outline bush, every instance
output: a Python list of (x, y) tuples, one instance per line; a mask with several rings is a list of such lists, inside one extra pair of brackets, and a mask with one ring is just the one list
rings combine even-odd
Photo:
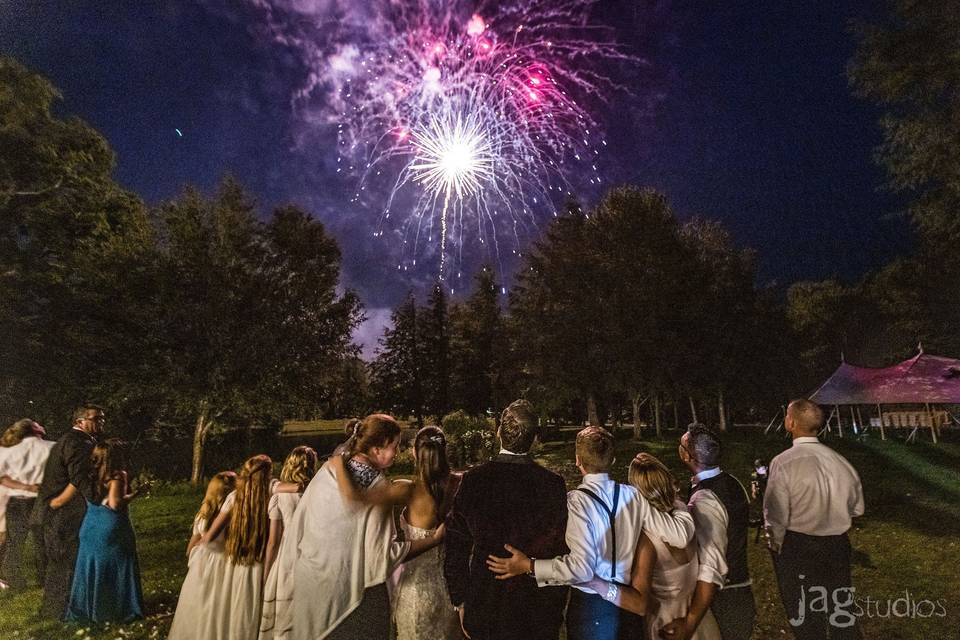
[(448, 439), (448, 453), (452, 466), (463, 468), (489, 460), (498, 450), (498, 443), (495, 433), (489, 430), (480, 430), (476, 429), (464, 432), (452, 439)]
[(489, 431), (495, 434), (496, 426), (493, 420), (485, 416), (472, 416), (461, 410), (459, 410), (448, 414), (441, 419), (441, 426), (448, 440), (461, 435), (469, 431)]

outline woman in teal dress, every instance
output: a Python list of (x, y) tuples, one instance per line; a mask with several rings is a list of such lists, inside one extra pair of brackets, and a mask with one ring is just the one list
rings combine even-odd
[(137, 494), (130, 491), (128, 479), (121, 460), (121, 440), (111, 439), (95, 446), (92, 455), (92, 466), (94, 502), (88, 502), (86, 513), (79, 534), (79, 547), (70, 600), (66, 615), (66, 620), (81, 622), (128, 622), (142, 617), (142, 593), (135, 536), (126, 506)]

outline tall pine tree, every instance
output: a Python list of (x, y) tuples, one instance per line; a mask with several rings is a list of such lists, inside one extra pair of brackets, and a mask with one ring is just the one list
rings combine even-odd
[(391, 314), (392, 327), (388, 328), (381, 339), (377, 357), (371, 365), (374, 390), (379, 405), (395, 414), (414, 416), (418, 425), (422, 426), (424, 414), (423, 379), (423, 356), (420, 341), (418, 310), (414, 295), (411, 291), (405, 299)]
[(450, 337), (448, 300), (441, 284), (437, 283), (428, 299), (428, 306), (422, 314), (420, 323), (423, 360), (424, 399), (426, 412), (436, 417), (438, 423), (450, 409)]
[(485, 267), (477, 274), (475, 291), (465, 303), (457, 306), (451, 314), (451, 340), (453, 385), (457, 406), (476, 416), (504, 405), (504, 399), (498, 397), (498, 391), (501, 387), (498, 363), (506, 346), (504, 324), (499, 303), (495, 276), (491, 269)]

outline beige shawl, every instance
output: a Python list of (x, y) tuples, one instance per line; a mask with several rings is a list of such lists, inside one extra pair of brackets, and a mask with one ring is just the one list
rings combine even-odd
[[(329, 465), (324, 465), (305, 490), (283, 539), (278, 560), (284, 567), (293, 567), (293, 580), (277, 584), (277, 599), (293, 598), (292, 627), (289, 631), (293, 640), (322, 640), (340, 624), (360, 603), (365, 589), (385, 582), (390, 574), (409, 552), (410, 542), (398, 542), (391, 508), (346, 501), (341, 494)], [(381, 474), (370, 487), (389, 481)]]

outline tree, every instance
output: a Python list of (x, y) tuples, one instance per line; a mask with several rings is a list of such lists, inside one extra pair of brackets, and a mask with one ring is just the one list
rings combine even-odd
[(472, 415), (480, 415), (504, 404), (504, 399), (499, 397), (498, 392), (502, 386), (498, 359), (505, 348), (505, 337), (496, 278), (490, 267), (485, 267), (476, 275), (474, 292), (464, 303), (456, 306), (451, 313), (452, 384), (458, 405)]
[(424, 406), (423, 356), (419, 323), (419, 313), (414, 295), (411, 291), (402, 303), (391, 314), (391, 327), (385, 329), (376, 358), (371, 365), (371, 374), (376, 397), (380, 405), (392, 412), (407, 415), (413, 414), (419, 426), (423, 426)]
[(718, 222), (695, 219), (681, 228), (681, 236), (690, 251), (693, 288), (695, 292), (686, 311), (696, 321), (696, 331), (692, 332), (693, 343), (688, 352), (695, 355), (696, 363), (690, 363), (687, 384), (692, 388), (707, 390), (716, 398), (719, 429), (728, 429), (728, 398), (743, 388), (743, 381), (764, 366), (743, 346), (757, 340), (758, 317), (754, 287), (755, 271), (752, 252), (735, 248), (729, 235)]
[(321, 225), (296, 208), (288, 207), (277, 210), (267, 225), (258, 222), (255, 203), (234, 179), (227, 177), (212, 200), (189, 188), (181, 198), (163, 205), (156, 214), (160, 231), (158, 337), (163, 364), (156, 382), (167, 404), (178, 414), (194, 417), (192, 481), (198, 484), (203, 474), (204, 447), (213, 426), (223, 418), (278, 419), (310, 398), (318, 404), (331, 393), (336, 372), (346, 358), (357, 353), (349, 338), (360, 317), (359, 306), (353, 293), (337, 294), (340, 253)]
[(427, 301), (427, 307), (422, 314), (422, 320), (420, 324), (422, 350), (424, 362), (423, 373), (425, 396), (424, 400), (426, 412), (436, 417), (438, 422), (450, 411), (450, 335), (448, 305), (447, 297), (441, 284), (437, 284), (433, 289)]
[(60, 94), (49, 82), (8, 58), (0, 58), (0, 299), (0, 326), (6, 338), (0, 348), (0, 412), (9, 418), (31, 416), (62, 424), (72, 405), (93, 398), (114, 406), (137, 403), (136, 374), (145, 370), (150, 351), (144, 346), (153, 326), (149, 306), (150, 255), (153, 239), (146, 210), (139, 199), (113, 182), (114, 155), (103, 137), (79, 119), (58, 119), (51, 111)]
[(729, 396), (744, 393), (760, 377), (758, 363), (749, 359), (745, 346), (758, 340), (757, 331), (773, 328), (776, 309), (755, 291), (752, 254), (737, 250), (718, 223), (698, 219), (681, 226), (662, 195), (650, 189), (620, 187), (610, 190), (588, 217), (575, 208), (555, 222), (530, 254), (511, 295), (511, 310), (528, 372), (558, 399), (586, 398), (588, 421), (599, 425), (606, 417), (598, 410), (602, 403), (619, 406), (625, 396), (630, 397), (638, 438), (640, 406), (649, 398), (658, 437), (661, 433), (663, 398), (691, 397), (691, 412), (696, 416), (695, 396), (716, 398), (718, 421), (726, 427)]
[(516, 341), (528, 375), (535, 382), (534, 399), (549, 400), (556, 406), (577, 398), (587, 399), (588, 421), (598, 423), (596, 396), (606, 390), (609, 371), (605, 360), (609, 357), (604, 331), (599, 322), (600, 298), (597, 294), (604, 275), (585, 249), (588, 243), (588, 219), (575, 204), (570, 204), (566, 215), (557, 218), (528, 254), (526, 262), (517, 276), (510, 295), (510, 311), (516, 330)]
[(880, 122), (884, 140), (878, 151), (878, 159), (888, 170), (892, 187), (914, 196), (911, 212), (920, 229), (935, 244), (960, 237), (960, 218), (955, 214), (960, 206), (960, 172), (957, 168), (960, 157), (960, 69), (954, 62), (960, 55), (960, 16), (948, 4), (895, 0), (889, 4), (893, 10), (877, 23), (859, 25), (855, 30), (859, 46), (849, 68), (851, 83), (858, 94), (877, 103), (885, 110)]
[(884, 288), (872, 288), (875, 302), (887, 310), (896, 301), (910, 303), (894, 312), (894, 324), (912, 336), (898, 335), (898, 339), (922, 340), (927, 347), (951, 354), (960, 353), (960, 336), (955, 329), (960, 322), (960, 254), (955, 250), (960, 242), (960, 132), (960, 70), (954, 62), (960, 54), (960, 17), (950, 4), (893, 0), (890, 12), (873, 23), (856, 27), (858, 48), (848, 70), (853, 88), (861, 96), (878, 104), (883, 111), (880, 122), (884, 139), (877, 151), (877, 159), (887, 170), (891, 187), (908, 198), (911, 218), (920, 235), (913, 255), (889, 265), (875, 279), (884, 282)]

